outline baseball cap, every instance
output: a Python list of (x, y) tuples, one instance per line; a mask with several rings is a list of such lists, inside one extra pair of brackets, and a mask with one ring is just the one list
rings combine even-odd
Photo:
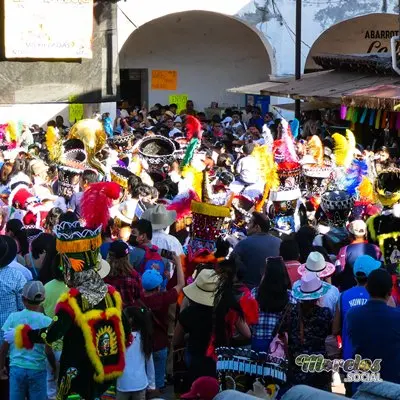
[(163, 278), (159, 272), (153, 269), (148, 269), (143, 273), (142, 278), (142, 285), (145, 291), (146, 290), (152, 290), (156, 288), (162, 284), (163, 280)]
[(371, 272), (381, 267), (381, 262), (368, 255), (362, 255), (356, 258), (353, 268), (353, 271), (354, 275), (361, 273), (368, 277)]
[(24, 286), (22, 292), (22, 297), (30, 302), (37, 303), (41, 303), (45, 298), (45, 289), (41, 281), (28, 281)]
[(181, 399), (191, 399), (212, 400), (219, 392), (219, 384), (218, 380), (212, 377), (201, 377), (196, 380), (192, 383), (191, 389), (188, 393), (181, 395)]
[(349, 225), (348, 229), (350, 233), (356, 236), (364, 236), (367, 232), (367, 228), (366, 223), (362, 220), (353, 220)]
[(125, 257), (129, 254), (129, 246), (124, 242), (120, 240), (111, 243), (109, 249), (109, 255), (117, 259), (119, 259)]

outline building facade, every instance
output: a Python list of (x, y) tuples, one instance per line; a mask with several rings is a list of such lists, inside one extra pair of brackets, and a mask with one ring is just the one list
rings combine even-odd
[[(270, 76), (285, 76), (294, 74), (295, 53), (295, 14), (296, 0), (233, 0), (227, 1), (205, 0), (179, 0), (161, 3), (157, 0), (148, 0), (144, 3), (137, 0), (126, 0), (118, 4), (118, 42), (120, 67), (123, 72), (121, 80), (121, 98), (128, 100), (166, 104), (172, 94), (185, 94), (194, 101), (198, 109), (209, 107), (211, 102), (216, 102), (221, 106), (244, 105), (245, 95), (225, 92), (229, 88), (268, 80)], [(302, 69), (310, 71), (316, 68), (311, 56), (319, 52), (357, 53), (390, 51), (390, 37), (399, 34), (396, 0), (344, 0), (331, 2), (327, 0), (302, 0)], [(174, 71), (176, 75), (176, 87), (165, 89), (152, 85), (152, 70)], [(124, 91), (124, 87), (130, 87), (130, 91)]]

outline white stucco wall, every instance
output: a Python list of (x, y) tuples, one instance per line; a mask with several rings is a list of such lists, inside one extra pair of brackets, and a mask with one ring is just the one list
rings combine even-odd
[[(272, 46), (276, 61), (273, 61), (273, 72), (278, 75), (293, 74), (295, 54), (294, 46), (295, 34), (295, 0), (178, 0), (163, 2), (159, 0), (148, 0), (144, 2), (137, 0), (127, 0), (118, 4), (118, 28), (119, 48), (121, 49), (132, 32), (139, 27), (159, 17), (174, 13), (195, 10), (210, 11), (230, 16), (234, 16), (252, 26)], [(313, 44), (322, 32), (338, 22), (358, 16), (382, 11), (384, 0), (343, 0), (331, 2), (324, 0), (303, 0), (302, 15), (303, 26), (302, 33), (302, 63), (304, 68), (308, 53)], [(397, 4), (397, 0), (387, 0), (387, 12), (392, 12)]]
[(152, 69), (161, 70), (176, 70), (178, 74), (177, 91), (151, 90), (151, 79), (149, 79), (149, 97), (148, 101), (150, 105), (157, 103), (167, 104), (169, 94), (188, 94), (194, 101), (197, 109), (202, 109), (209, 106), (212, 101), (218, 102), (220, 106), (237, 105), (244, 105), (245, 96), (226, 92), (227, 88), (268, 80), (271, 69), (270, 59), (265, 46), (256, 33), (245, 25), (232, 18), (226, 17), (220, 14), (199, 11), (174, 14), (149, 22), (138, 29), (127, 41), (120, 52), (120, 68), (149, 69), (149, 78)]

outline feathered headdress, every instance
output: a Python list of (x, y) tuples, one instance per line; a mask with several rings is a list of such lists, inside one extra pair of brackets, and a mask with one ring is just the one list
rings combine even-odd
[(199, 201), (201, 200), (194, 190), (189, 190), (188, 192), (183, 194), (177, 195), (171, 203), (167, 206), (167, 210), (172, 210), (176, 211), (177, 215), (177, 221), (188, 216), (191, 214), (191, 204), (192, 200)]
[(46, 145), (47, 149), (49, 152), (49, 157), (51, 161), (57, 161), (61, 156), (62, 151), (61, 146), (61, 142), (58, 137), (57, 133), (54, 127), (50, 126), (47, 129), (45, 137), (46, 139)]
[(85, 190), (81, 203), (81, 213), (82, 217), (85, 221), (86, 227), (90, 229), (97, 229), (101, 224), (104, 231), (107, 227), (110, 216), (109, 210), (112, 204), (112, 200), (117, 200), (120, 195), (120, 186), (114, 182), (102, 182), (91, 184), (89, 188)]
[(346, 137), (338, 133), (333, 134), (332, 137), (335, 143), (334, 148), (335, 161), (337, 166), (348, 168), (350, 165), (354, 157), (354, 152), (356, 147), (356, 143), (355, 138), (353, 132), (347, 129), (346, 132)]
[(277, 165), (275, 162), (272, 154), (269, 150), (268, 146), (256, 146), (253, 151), (252, 154), (258, 161), (260, 175), (261, 179), (265, 182), (264, 187), (263, 195), (261, 199), (257, 203), (256, 207), (256, 211), (261, 211), (263, 207), (265, 202), (268, 198), (270, 190), (273, 189), (277, 189), (279, 185), (279, 177), (277, 171)]
[(352, 196), (356, 195), (357, 190), (363, 179), (368, 173), (368, 167), (367, 163), (363, 160), (354, 160), (350, 166), (346, 171), (346, 173), (344, 177), (343, 186), (348, 193)]
[(361, 202), (362, 201), (374, 203), (376, 199), (373, 185), (370, 179), (366, 176), (364, 176), (358, 188), (358, 196)]
[(292, 134), (295, 139), (298, 137), (300, 124), (298, 119), (294, 118), (290, 123), (290, 127), (291, 131)]
[(323, 161), (324, 153), (323, 145), (321, 140), (317, 135), (313, 135), (307, 144), (308, 153), (313, 157), (316, 163), (316, 165), (320, 166), (323, 165)]
[(290, 162), (297, 163), (299, 160), (295, 148), (293, 137), (290, 131), (289, 125), (287, 121), (283, 119), (280, 126), (281, 130), (281, 139), (275, 140), (273, 146), (273, 151), (276, 162)]
[(6, 132), (7, 139), (9, 142), (13, 142), (17, 141), (18, 135), (18, 128), (17, 124), (13, 121), (9, 121), (7, 125)]
[(185, 124), (186, 130), (186, 138), (189, 142), (194, 137), (200, 140), (201, 140), (202, 136), (202, 130), (200, 121), (196, 118), (190, 115), (189, 114), (186, 118)]
[(180, 166), (182, 168), (188, 165), (189, 165), (192, 160), (196, 149), (199, 143), (199, 139), (195, 138), (192, 138), (187, 148), (185, 154), (181, 163)]

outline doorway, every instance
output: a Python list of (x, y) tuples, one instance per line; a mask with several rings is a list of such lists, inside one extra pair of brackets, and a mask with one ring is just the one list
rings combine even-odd
[(120, 96), (121, 102), (126, 103), (131, 107), (139, 106), (140, 108), (145, 102), (147, 105), (148, 95), (148, 69), (120, 69)]

